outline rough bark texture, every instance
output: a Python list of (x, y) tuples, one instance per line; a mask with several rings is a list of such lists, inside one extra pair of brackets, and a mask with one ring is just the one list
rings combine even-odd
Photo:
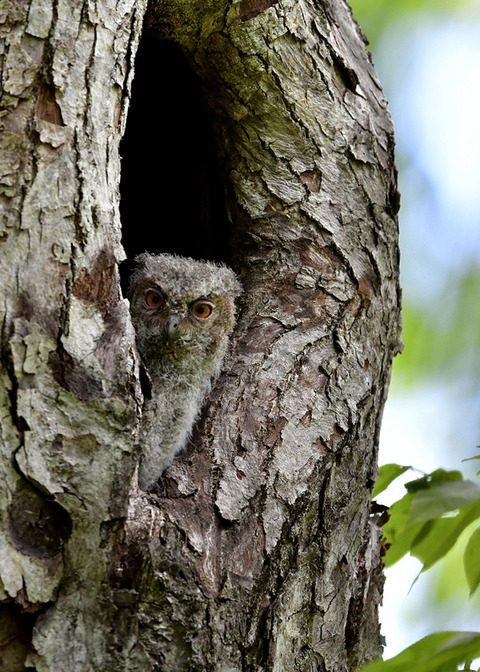
[(384, 98), (357, 27), (344, 0), (165, 0), (148, 8), (147, 29), (180, 45), (200, 79), (215, 126), (233, 232), (234, 262), (245, 286), (241, 316), (230, 356), (192, 443), (166, 473), (153, 497), (142, 494), (135, 487), (135, 431), (142, 406), (127, 306), (119, 293), (116, 263), (122, 259), (118, 213), (119, 140), (124, 124), (132, 65), (145, 8), (142, 2), (33, 2), (0, 2), (0, 20), (4, 38), (0, 177), (2, 214), (2, 424), (0, 584), (0, 631), (4, 670), (123, 670), (300, 671), (347, 672), (382, 651), (377, 616), (382, 584), (379, 529), (370, 514), (369, 495), (376, 473), (377, 440), (392, 358), (399, 346), (397, 206), (392, 129)]
[(0, 246), (2, 326), (1, 445), (1, 525), (0, 560), (2, 669), (7, 670), (113, 670), (118, 659), (115, 620), (119, 611), (108, 579), (109, 545), (116, 518), (124, 515), (130, 474), (133, 470), (132, 432), (135, 426), (137, 403), (134, 390), (133, 335), (127, 303), (119, 294), (117, 264), (123, 258), (118, 211), (119, 146), (132, 70), (132, 62), (143, 19), (142, 3), (135, 0), (115, 3), (35, 0), (28, 2), (0, 2), (0, 25), (2, 36), (2, 115), (0, 172), (2, 223)]

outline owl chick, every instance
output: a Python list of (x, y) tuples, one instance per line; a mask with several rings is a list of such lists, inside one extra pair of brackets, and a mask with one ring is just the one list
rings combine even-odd
[(226, 267), (167, 254), (154, 255), (145, 253), (136, 257), (136, 267), (132, 276), (128, 295), (132, 319), (137, 335), (137, 347), (151, 379), (152, 395), (145, 405), (141, 431), (142, 453), (139, 470), (139, 485), (144, 491), (151, 488), (174, 457), (186, 444), (205, 397), (210, 390), (213, 380), (219, 375), (235, 320), (235, 298), (241, 293), (241, 287), (233, 271)]

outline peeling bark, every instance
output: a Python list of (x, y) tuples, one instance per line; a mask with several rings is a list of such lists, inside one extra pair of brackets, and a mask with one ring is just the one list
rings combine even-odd
[(4, 670), (86, 670), (349, 671), (382, 652), (377, 613), (383, 582), (379, 531), (368, 501), (376, 473), (378, 435), (393, 355), (400, 349), (396, 175), (393, 160), (393, 131), (383, 94), (348, 6), (341, 0), (236, 1), (166, 0), (149, 5), (144, 29), (157, 38), (179, 44), (199, 79), (214, 124), (231, 220), (233, 263), (246, 288), (232, 351), (189, 446), (166, 472), (153, 495), (142, 494), (135, 484), (136, 436), (142, 401), (127, 302), (121, 297), (117, 265), (123, 258), (118, 210), (119, 142), (124, 129), (134, 60), (146, 8), (143, 2), (80, 3), (76, 1), (10, 3), (0, 6), (0, 26), (4, 40), (0, 170), (2, 307), (1, 463), (0, 626)]

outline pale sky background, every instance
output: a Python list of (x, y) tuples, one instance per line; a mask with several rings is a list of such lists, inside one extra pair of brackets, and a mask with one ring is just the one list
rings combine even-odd
[[(442, 312), (449, 309), (442, 303), (449, 272), (460, 271), (474, 262), (480, 266), (480, 17), (475, 18), (428, 15), (393, 25), (375, 48), (374, 61), (388, 99), (395, 125), (402, 203), (400, 214), (402, 283), (406, 300)], [(471, 463), (462, 465), (462, 459), (479, 453), (480, 435), (480, 381), (470, 378), (467, 362), (456, 380), (423, 381), (406, 389), (393, 388), (385, 410), (380, 445), (380, 464), (391, 462), (412, 465), (429, 473), (439, 467), (472, 471)], [(382, 630), (387, 639), (385, 657), (389, 658), (433, 630), (480, 630), (479, 599), (467, 601), (467, 593), (456, 602), (425, 612), (422, 605), (435, 590), (435, 568), (421, 577), (409, 592), (421, 564), (408, 556), (388, 570), (383, 607), (381, 611)], [(400, 482), (395, 489), (388, 490), (384, 502), (388, 504), (406, 494)], [(416, 474), (408, 474), (404, 481), (415, 479)], [(472, 351), (477, 363), (480, 354)]]

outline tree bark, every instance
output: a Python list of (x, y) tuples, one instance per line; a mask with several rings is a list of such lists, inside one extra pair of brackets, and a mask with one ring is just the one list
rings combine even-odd
[(134, 60), (146, 8), (144, 2), (32, 2), (30, 6), (5, 0), (0, 13), (6, 47), (2, 62), (4, 115), (0, 165), (2, 211), (2, 454), (2, 542), (0, 548), (2, 663), (5, 670), (116, 670), (302, 671), (345, 672), (382, 653), (377, 613), (382, 587), (381, 534), (368, 502), (376, 471), (378, 435), (393, 356), (400, 346), (396, 173), (393, 162), (393, 132), (385, 101), (359, 31), (344, 0), (214, 0), (164, 0), (149, 6), (144, 29), (156, 38), (176, 42), (199, 78), (215, 131), (230, 219), (233, 263), (245, 287), (232, 350), (191, 442), (166, 473), (152, 496), (139, 491), (134, 477), (139, 448), (134, 442), (143, 403), (127, 301), (121, 298), (117, 265), (123, 258), (118, 210), (119, 141), (124, 129)]

